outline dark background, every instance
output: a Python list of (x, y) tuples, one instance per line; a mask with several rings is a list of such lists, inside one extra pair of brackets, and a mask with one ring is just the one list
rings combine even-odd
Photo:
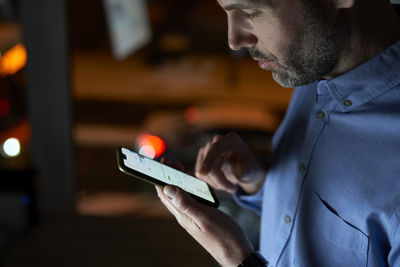
[[(26, 47), (28, 59), (26, 66), (15, 73), (0, 76), (0, 99), (10, 104), (10, 111), (0, 118), (0, 144), (10, 137), (18, 137), (22, 143), (20, 156), (12, 158), (0, 154), (0, 266), (214, 266), (215, 262), (175, 221), (159, 201), (152, 186), (133, 179), (118, 171), (115, 156), (115, 147), (122, 146), (140, 150), (137, 137), (144, 132), (160, 137), (166, 144), (165, 156), (183, 163), (187, 171), (192, 171), (198, 149), (215, 135), (236, 131), (263, 162), (267, 162), (270, 151), (270, 140), (285, 112), (292, 90), (280, 87), (274, 83), (269, 73), (261, 70), (247, 55), (245, 51), (231, 52), (227, 47), (225, 14), (214, 0), (196, 1), (149, 0), (147, 5), (152, 35), (150, 42), (124, 59), (116, 60), (113, 56), (103, 1), (0, 0), (0, 48), (3, 55), (19, 42)], [(259, 221), (257, 215), (238, 209), (229, 195), (218, 192), (222, 210), (234, 217), (243, 227), (256, 247)]]

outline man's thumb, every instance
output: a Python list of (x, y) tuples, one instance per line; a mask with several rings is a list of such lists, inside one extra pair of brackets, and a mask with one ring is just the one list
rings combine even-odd
[(175, 196), (177, 192), (177, 188), (175, 186), (171, 186), (167, 185), (168, 186), (165, 186), (163, 190), (165, 195), (169, 198), (171, 199)]

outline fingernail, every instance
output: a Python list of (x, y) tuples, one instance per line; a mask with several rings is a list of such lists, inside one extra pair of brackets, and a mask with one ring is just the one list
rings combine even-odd
[(163, 192), (164, 190), (164, 192), (169, 198), (173, 198), (175, 195), (177, 191), (177, 189), (175, 187), (171, 186), (165, 186)]

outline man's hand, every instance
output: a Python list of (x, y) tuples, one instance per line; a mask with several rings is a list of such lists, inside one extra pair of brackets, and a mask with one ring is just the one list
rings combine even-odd
[(157, 193), (162, 202), (175, 217), (180, 225), (200, 244), (215, 258), (217, 262), (223, 266), (237, 266), (249, 255), (253, 252), (253, 247), (239, 226), (227, 215), (217, 209), (206, 206), (194, 200), (190, 195), (179, 188), (174, 186), (166, 186), (163, 188), (156, 186)]
[(217, 135), (202, 148), (198, 152), (195, 170), (196, 176), (210, 184), (214, 188), (234, 193), (236, 183), (248, 194), (254, 194), (261, 188), (266, 176), (266, 168), (262, 166), (237, 134), (231, 133), (224, 136)]

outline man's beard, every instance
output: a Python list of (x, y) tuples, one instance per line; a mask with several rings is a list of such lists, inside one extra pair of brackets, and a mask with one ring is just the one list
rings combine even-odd
[(336, 66), (340, 57), (344, 54), (349, 52), (348, 37), (348, 32), (327, 22), (322, 18), (311, 16), (308, 20), (302, 30), (300, 30), (291, 43), (283, 52), (281, 60), (279, 60), (274, 56), (266, 54), (257, 49), (257, 47), (248, 48), (248, 52), (253, 58), (270, 61), (277, 64), (279, 68), (271, 70), (275, 81), (284, 87), (293, 87), (310, 83), (323, 78), (332, 72)]

